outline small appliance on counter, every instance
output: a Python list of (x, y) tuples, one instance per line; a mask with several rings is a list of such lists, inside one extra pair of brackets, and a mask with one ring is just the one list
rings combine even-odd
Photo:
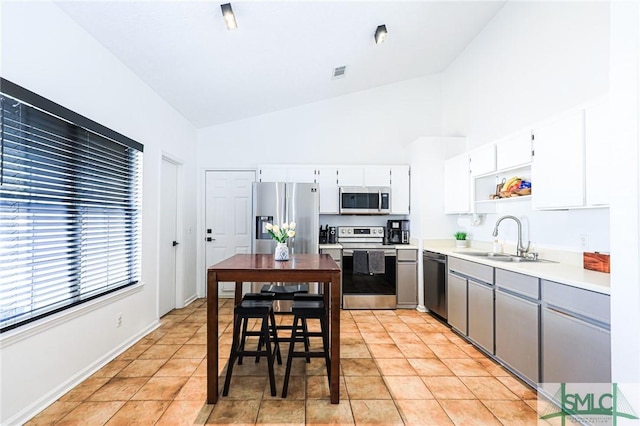
[(385, 244), (409, 244), (410, 237), (409, 230), (409, 220), (388, 220), (387, 223), (385, 235)]
[(319, 229), (319, 244), (336, 244), (337, 240), (337, 230), (335, 226), (330, 227), (327, 223), (323, 229), (322, 224)]

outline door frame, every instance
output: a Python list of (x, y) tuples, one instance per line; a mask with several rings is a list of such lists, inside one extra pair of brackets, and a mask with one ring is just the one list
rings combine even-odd
[(211, 265), (206, 265), (206, 231), (205, 227), (206, 209), (206, 172), (249, 172), (253, 173), (253, 182), (255, 182), (258, 175), (256, 168), (243, 167), (235, 168), (224, 167), (226, 168), (204, 167), (200, 169), (198, 182), (199, 188), (198, 192), (200, 196), (197, 221), (198, 231), (196, 235), (200, 243), (197, 246), (197, 268), (199, 272), (196, 274), (197, 278), (197, 293), (199, 298), (207, 297), (207, 268)]
[[(172, 155), (162, 151), (160, 161), (160, 173), (159, 182), (162, 178), (163, 162), (166, 161), (176, 166), (176, 239), (180, 244), (176, 246), (175, 256), (176, 260), (175, 283), (175, 308), (182, 308), (185, 306), (184, 295), (184, 246), (185, 237), (184, 232), (184, 194), (183, 190), (184, 174), (183, 168), (184, 164), (180, 159)], [(158, 289), (156, 307), (156, 313), (159, 319), (160, 301), (160, 284), (159, 280), (160, 266), (160, 227), (162, 211), (159, 207), (157, 215), (158, 222), (156, 239), (158, 264), (156, 269), (158, 278)], [(158, 205), (161, 206), (162, 190), (161, 185), (157, 185)]]

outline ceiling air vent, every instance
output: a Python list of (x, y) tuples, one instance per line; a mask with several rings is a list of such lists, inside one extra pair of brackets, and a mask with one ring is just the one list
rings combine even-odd
[(340, 66), (335, 68), (333, 72), (333, 79), (338, 79), (344, 77), (346, 70), (346, 65), (344, 66)]

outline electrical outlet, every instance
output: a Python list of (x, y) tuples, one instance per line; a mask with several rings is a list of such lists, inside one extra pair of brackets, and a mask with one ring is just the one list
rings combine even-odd
[(118, 313), (116, 316), (116, 327), (118, 328), (122, 326), (122, 313)]
[(588, 250), (589, 246), (589, 235), (587, 234), (581, 234), (580, 237), (580, 246), (582, 250)]

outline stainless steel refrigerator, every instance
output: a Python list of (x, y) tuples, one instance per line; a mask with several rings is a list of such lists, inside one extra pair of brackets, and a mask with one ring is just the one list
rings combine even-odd
[[(319, 247), (319, 194), (318, 185), (314, 183), (255, 182), (253, 186), (253, 200), (252, 253), (259, 254), (274, 253), (276, 243), (267, 232), (265, 224), (270, 223), (280, 226), (284, 223), (296, 222), (295, 236), (287, 240), (290, 254), (309, 253), (318, 253)], [(264, 283), (254, 283), (251, 290), (258, 293)], [(310, 286), (310, 292), (317, 293), (317, 285)], [(285, 309), (275, 309), (278, 310), (286, 310), (286, 306), (281, 307)]]

